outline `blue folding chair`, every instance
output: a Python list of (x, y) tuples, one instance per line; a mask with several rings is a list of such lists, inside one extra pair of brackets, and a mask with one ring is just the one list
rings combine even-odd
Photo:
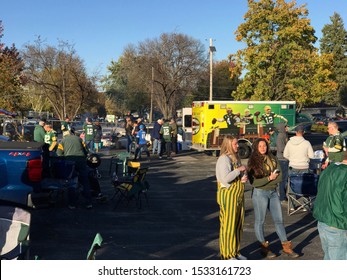
[(317, 194), (317, 190), (319, 175), (314, 173), (303, 173), (301, 174), (291, 174), (288, 176), (287, 199), (288, 197), (288, 214), (289, 216), (301, 210), (306, 211), (312, 211), (313, 204)]

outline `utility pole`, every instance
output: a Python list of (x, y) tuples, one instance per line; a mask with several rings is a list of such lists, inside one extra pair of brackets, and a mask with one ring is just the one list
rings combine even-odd
[(217, 51), (216, 50), (216, 49), (212, 44), (212, 38), (210, 38), (209, 55), (210, 53), (210, 95), (209, 100), (212, 101), (213, 91), (213, 52)]
[(150, 111), (149, 122), (152, 123), (153, 109), (153, 102), (154, 86), (154, 67), (152, 67), (152, 85), (151, 92), (150, 107)]

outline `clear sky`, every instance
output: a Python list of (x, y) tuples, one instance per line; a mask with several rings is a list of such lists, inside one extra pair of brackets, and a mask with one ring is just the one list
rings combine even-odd
[[(214, 60), (226, 59), (229, 53), (233, 53), (242, 48), (242, 44), (236, 41), (234, 33), (239, 24), (243, 22), (243, 16), (247, 10), (247, 0), (102, 0), (19, 0), (11, 1), (1, 0), (0, 9), (0, 15), (4, 28), (4, 36), (1, 41), (7, 45), (14, 43), (19, 50), (27, 43), (33, 43), (38, 35), (50, 45), (58, 45), (58, 39), (72, 43), (80, 57), (84, 61), (89, 74), (98, 71), (102, 74), (106, 74), (106, 69), (112, 60), (117, 61), (127, 44), (137, 44), (146, 40), (157, 38), (163, 33), (179, 32), (190, 36), (206, 45), (206, 55), (208, 55), (209, 38), (213, 38), (213, 43), (217, 50), (214, 54)], [(298, 5), (307, 3), (311, 25), (315, 28), (317, 37), (321, 38), (321, 30), (324, 25), (331, 23), (330, 18), (334, 12), (339, 13), (346, 26), (347, 18), (347, 0), (297, 0)]]

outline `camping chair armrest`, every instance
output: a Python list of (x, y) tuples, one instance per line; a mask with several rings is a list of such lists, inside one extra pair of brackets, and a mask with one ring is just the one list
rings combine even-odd
[(12, 260), (17, 258), (21, 256), (25, 251), (27, 247), (27, 246), (20, 242), (17, 246), (10, 251), (4, 254), (0, 255), (0, 259), (3, 260)]

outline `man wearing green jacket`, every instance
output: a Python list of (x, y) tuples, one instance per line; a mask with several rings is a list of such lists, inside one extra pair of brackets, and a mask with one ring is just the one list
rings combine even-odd
[(314, 204), (313, 215), (318, 221), (317, 225), (325, 260), (347, 260), (347, 179), (347, 151), (343, 151), (343, 162), (336, 162), (331, 164), (321, 173), (318, 184), (318, 193)]
[[(59, 143), (57, 151), (57, 156), (63, 156), (66, 160), (75, 162), (75, 169), (78, 174), (78, 179), (79, 183), (83, 186), (83, 191), (82, 193), (85, 198), (87, 210), (92, 208), (92, 199), (90, 186), (88, 178), (87, 155), (88, 153), (85, 144), (82, 139), (75, 135), (68, 133), (64, 135), (63, 140)], [(73, 210), (76, 206), (77, 199), (76, 188), (71, 187), (73, 188), (69, 188), (69, 208)]]

